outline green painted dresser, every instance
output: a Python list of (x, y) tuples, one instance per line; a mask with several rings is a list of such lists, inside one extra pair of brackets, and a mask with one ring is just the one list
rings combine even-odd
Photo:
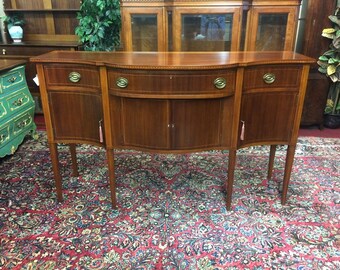
[(0, 60), (0, 158), (15, 152), (18, 147), (23, 141), (26, 135), (34, 136), (36, 131), (36, 126), (34, 122), (34, 116), (35, 104), (27, 86), (25, 75), (25, 61), (19, 60)]

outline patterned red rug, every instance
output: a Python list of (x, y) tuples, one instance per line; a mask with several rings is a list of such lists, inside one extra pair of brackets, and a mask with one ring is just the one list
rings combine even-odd
[(286, 207), (280, 205), (280, 188), (286, 147), (279, 148), (275, 164), (274, 180), (266, 181), (266, 171), (269, 147), (253, 147), (238, 151), (238, 158), (232, 211), (226, 212), (224, 185), (228, 152), (214, 151), (181, 155), (150, 154), (134, 151), (116, 151), (116, 167), (118, 211), (111, 210), (107, 180), (107, 166), (103, 149), (87, 146), (78, 146), (80, 177), (71, 177), (70, 159), (67, 147), (61, 146), (60, 160), (62, 164), (64, 203), (57, 203), (45, 133), (40, 131), (38, 141), (27, 140), (14, 155), (0, 160), (0, 269), (210, 269), (340, 269), (340, 139), (300, 138), (293, 169)]

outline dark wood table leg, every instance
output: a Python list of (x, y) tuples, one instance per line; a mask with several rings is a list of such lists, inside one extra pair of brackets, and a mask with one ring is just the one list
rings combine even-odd
[(60, 203), (63, 200), (62, 195), (62, 181), (59, 169), (59, 162), (57, 144), (55, 143), (49, 143), (50, 152), (52, 163), (52, 167), (54, 175), (55, 183), (56, 187), (57, 199)]
[(292, 167), (294, 160), (294, 158), (296, 146), (289, 145), (287, 151), (286, 158), (284, 175), (283, 184), (282, 194), (281, 201), (282, 205), (286, 204), (288, 188), (290, 180), (291, 173)]
[(233, 189), (234, 177), (234, 173), (236, 162), (236, 150), (230, 150), (229, 153), (228, 169), (227, 184), (226, 204), (226, 207), (228, 211), (231, 210), (231, 206)]
[(110, 189), (112, 206), (115, 209), (117, 209), (116, 196), (116, 184), (115, 180), (114, 163), (114, 150), (112, 149), (106, 149), (108, 166), (109, 180)]
[(70, 154), (71, 154), (72, 166), (72, 176), (77, 177), (79, 176), (78, 166), (77, 162), (76, 149), (76, 144), (69, 144)]
[(278, 146), (275, 145), (271, 145), (270, 148), (270, 152), (268, 168), (267, 179), (271, 179), (272, 177), (274, 162), (275, 155), (276, 151), (276, 147)]

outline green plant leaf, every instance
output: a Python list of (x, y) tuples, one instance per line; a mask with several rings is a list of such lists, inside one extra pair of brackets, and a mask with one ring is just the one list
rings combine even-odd
[(340, 21), (336, 15), (330, 15), (329, 18), (333, 23), (340, 27)]
[(332, 65), (329, 65), (327, 68), (327, 75), (329, 76), (335, 73), (336, 71), (336, 66)]
[(322, 33), (327, 34), (332, 34), (336, 32), (336, 29), (332, 28), (327, 28), (323, 29)]

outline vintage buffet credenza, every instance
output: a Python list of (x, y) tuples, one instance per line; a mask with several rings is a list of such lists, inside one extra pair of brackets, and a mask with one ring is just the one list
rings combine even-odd
[(32, 63), (36, 63), (54, 175), (58, 201), (62, 201), (62, 180), (59, 168), (58, 151), (58, 143), (69, 143), (71, 153), (74, 175), (78, 174), (76, 158), (76, 144), (93, 144), (106, 148), (112, 205), (116, 209), (116, 186), (114, 168), (114, 149), (132, 149), (168, 153), (179, 153), (217, 149), (229, 150), (228, 171), (226, 182), (226, 206), (229, 211), (231, 206), (237, 149), (257, 145), (270, 145), (268, 179), (272, 176), (276, 145), (287, 145), (281, 202), (285, 205), (297, 139), (309, 68), (315, 60), (293, 52), (104, 52), (80, 52), (55, 51), (31, 58)]

